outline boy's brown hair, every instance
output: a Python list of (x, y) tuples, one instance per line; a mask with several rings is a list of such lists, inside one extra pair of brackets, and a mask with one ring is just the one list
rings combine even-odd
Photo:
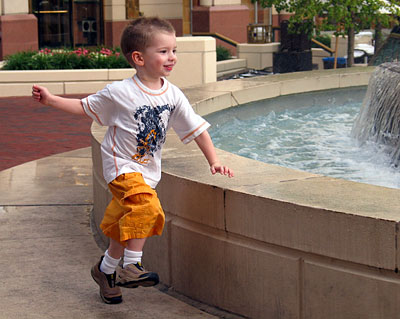
[(150, 43), (153, 36), (155, 32), (160, 32), (175, 33), (175, 30), (171, 23), (166, 20), (156, 17), (141, 17), (141, 18), (131, 21), (125, 28), (122, 34), (120, 44), (122, 52), (129, 63), (134, 66), (132, 59), (132, 53), (135, 51), (143, 52)]

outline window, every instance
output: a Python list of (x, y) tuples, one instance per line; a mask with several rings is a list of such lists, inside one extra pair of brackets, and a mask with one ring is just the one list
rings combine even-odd
[(88, 46), (94, 46), (101, 45), (103, 41), (103, 35), (102, 0), (32, 0), (31, 4), (32, 12), (36, 15), (38, 22), (39, 47), (65, 47)]

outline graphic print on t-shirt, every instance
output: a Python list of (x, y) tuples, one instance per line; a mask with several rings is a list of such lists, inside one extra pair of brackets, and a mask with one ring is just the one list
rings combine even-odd
[[(154, 153), (161, 148), (165, 141), (168, 121), (170, 114), (174, 110), (167, 103), (166, 105), (153, 107), (145, 105), (141, 107), (139, 107), (134, 115), (135, 120), (137, 120), (139, 124), (139, 131), (137, 135), (137, 153), (132, 156), (132, 159), (138, 163), (146, 165), (150, 160), (149, 156), (154, 157)], [(164, 112), (168, 112), (163, 116), (162, 116)]]

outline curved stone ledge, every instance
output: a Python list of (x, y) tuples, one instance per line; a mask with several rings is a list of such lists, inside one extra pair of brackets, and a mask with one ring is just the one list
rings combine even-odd
[[(86, 94), (95, 92), (102, 89), (108, 84), (114, 81), (121, 80), (130, 77), (135, 73), (134, 69), (129, 68), (127, 69), (85, 69), (63, 70), (42, 70), (20, 71), (12, 71), (0, 70), (0, 97), (21, 96), (25, 96), (30, 95), (33, 83), (46, 86), (53, 94)], [(177, 37), (177, 43), (179, 64), (174, 68), (174, 72), (169, 79), (173, 83), (181, 87), (193, 85), (198, 85), (216, 81), (217, 69), (215, 41), (212, 37)], [(190, 68), (190, 72), (186, 71)]]
[[(163, 152), (163, 175), (157, 190), (167, 218), (163, 236), (149, 239), (145, 249), (145, 265), (159, 274), (163, 282), (183, 294), (195, 299), (247, 317), (262, 318), (395, 318), (400, 310), (400, 278), (398, 274), (399, 248), (400, 190), (346, 181), (267, 164), (217, 150), (221, 159), (235, 170), (235, 179), (209, 175), (206, 161), (194, 143), (184, 146), (174, 133), (170, 131)], [(363, 85), (367, 85), (373, 68), (353, 68), (298, 73), (225, 81), (188, 88), (184, 90), (196, 111), (202, 115), (248, 102), (290, 94)], [(92, 128), (93, 142), (94, 197), (93, 228), (97, 229), (110, 196), (101, 174), (100, 146), (105, 130), (94, 124)]]

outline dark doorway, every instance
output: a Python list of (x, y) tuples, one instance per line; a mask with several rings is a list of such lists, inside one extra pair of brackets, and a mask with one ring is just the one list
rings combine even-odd
[(58, 48), (68, 47), (68, 48), (80, 46), (97, 46), (103, 44), (102, 0), (32, 0), (32, 11), (38, 19), (38, 29), (39, 47)]

